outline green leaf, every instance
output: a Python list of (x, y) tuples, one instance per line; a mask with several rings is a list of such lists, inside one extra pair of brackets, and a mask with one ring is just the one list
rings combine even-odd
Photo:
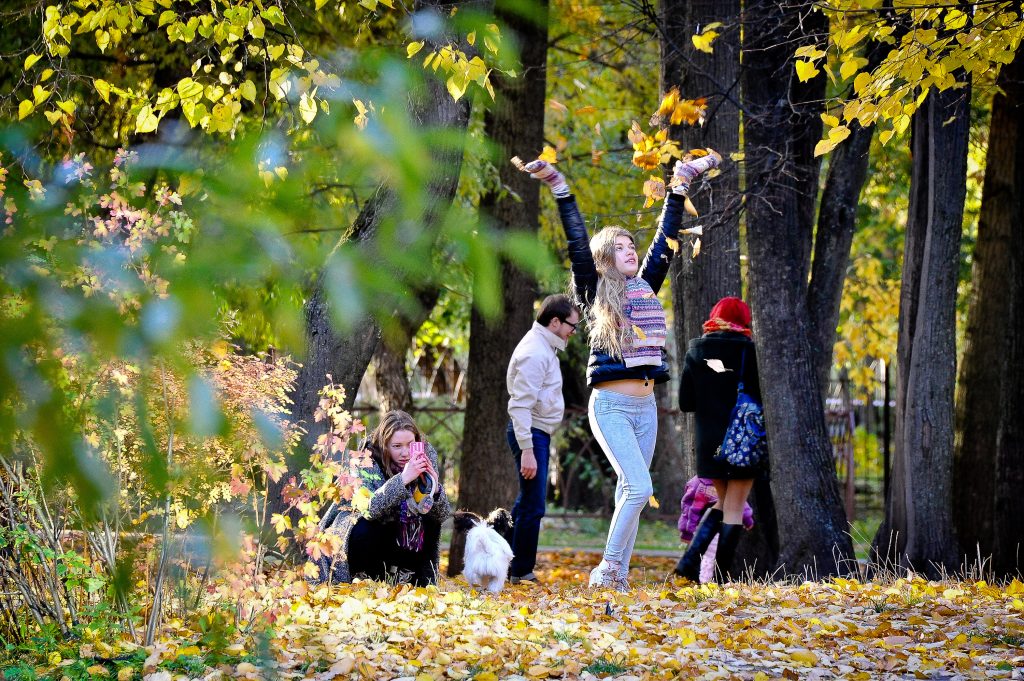
[(275, 25), (282, 25), (285, 23), (283, 14), (279, 6), (273, 5), (259, 13), (263, 18)]
[(246, 80), (238, 87), (238, 94), (243, 98), (251, 102), (255, 103), (256, 95), (257, 93), (255, 84), (250, 80)]
[(254, 17), (248, 27), (250, 34), (257, 39), (263, 39), (265, 35), (265, 26), (262, 20), (258, 17)]
[(154, 113), (150, 105), (147, 104), (139, 111), (136, 122), (136, 132), (141, 133), (148, 133), (156, 130), (159, 123), (159, 119)]
[(187, 77), (180, 80), (176, 87), (178, 93), (182, 101), (197, 101), (203, 96), (203, 86), (191, 78)]

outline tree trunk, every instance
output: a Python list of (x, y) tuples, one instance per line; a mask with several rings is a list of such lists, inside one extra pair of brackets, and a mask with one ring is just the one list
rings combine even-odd
[(747, 164), (747, 231), (752, 308), (771, 453), (772, 485), (779, 530), (779, 564), (786, 572), (819, 575), (848, 573), (853, 551), (834, 469), (832, 448), (825, 422), (811, 342), (812, 330), (807, 303), (807, 282), (818, 164), (813, 158), (813, 142), (820, 138), (821, 124), (812, 105), (824, 95), (823, 75), (814, 83), (796, 85), (792, 54), (794, 41), (804, 44), (824, 34), (823, 19), (810, 2), (788, 3), (760, 0), (745, 6), (743, 31), (747, 41), (744, 46), (745, 157)]
[(1012, 505), (1022, 497), (1024, 457), (1019, 430), (1021, 402), (1020, 340), (1024, 321), (1024, 287), (1018, 278), (1024, 266), (1019, 245), (1024, 234), (1024, 135), (1021, 130), (1021, 117), (1024, 112), (1024, 50), (1001, 70), (998, 82), (1003, 91), (993, 98), (983, 195), (974, 256), (973, 287), (957, 397), (957, 427), (954, 460), (953, 493), (957, 534), (969, 562), (992, 555), (992, 568), (1007, 576), (1020, 568), (1021, 508)]
[[(687, 148), (712, 148), (727, 156), (739, 149), (739, 106), (740, 1), (736, 0), (667, 0), (662, 6), (662, 91), (678, 85), (685, 97), (706, 97), (708, 106), (707, 120), (701, 128), (671, 129), (672, 139), (683, 139)], [(696, 223), (703, 226), (701, 255), (696, 258), (688, 258), (689, 248), (683, 248), (681, 255), (673, 260), (670, 277), (673, 303), (673, 327), (678, 349), (677, 372), (681, 371), (689, 340), (702, 335), (702, 325), (714, 304), (724, 296), (742, 296), (740, 257), (739, 218), (742, 202), (739, 186), (739, 165), (727, 161), (707, 191), (694, 193), (693, 200), (701, 215)], [(777, 524), (769, 484), (757, 484), (752, 492), (750, 502), (755, 511), (755, 527), (738, 546), (735, 563), (749, 566), (759, 577), (774, 570), (778, 556)], [(694, 470), (694, 422), (692, 414), (681, 414), (677, 425), (664, 420), (663, 424), (676, 428), (683, 450), (678, 469), (684, 483)], [(711, 54), (695, 50), (690, 37), (712, 22), (722, 23)]]
[[(467, 379), (467, 396), (458, 498), (458, 506), (484, 515), (497, 506), (510, 506), (517, 489), (518, 479), (505, 436), (508, 400), (505, 378), (508, 362), (515, 347), (531, 325), (536, 288), (526, 274), (506, 261), (502, 263), (502, 309), (499, 317), (487, 318), (474, 304), (470, 321), (470, 343)], [(493, 142), (498, 155), (495, 161), (503, 190), (481, 198), (481, 211), (489, 215), (498, 230), (522, 230), (535, 235), (539, 227), (539, 183), (507, 162), (514, 155), (530, 157), (542, 148), (546, 85), (548, 2), (544, 0), (534, 4), (529, 16), (522, 15), (513, 7), (497, 7), (496, 14), (508, 27), (508, 36), (520, 45), (521, 71), (515, 79), (498, 76), (495, 80), (496, 101), (485, 117), (485, 137)], [(462, 545), (454, 540), (450, 552), (448, 574), (453, 577), (462, 570)]]
[(440, 288), (434, 283), (417, 293), (419, 314), (410, 314), (400, 315), (390, 329), (390, 333), (384, 333), (373, 357), (375, 385), (380, 403), (379, 408), (382, 413), (396, 409), (408, 412), (414, 407), (409, 379), (409, 369), (406, 364), (406, 355), (418, 330), (430, 315), (440, 296)]
[(911, 194), (905, 242), (898, 345), (897, 438), (886, 517), (874, 542), (886, 557), (935, 578), (943, 568), (954, 570), (959, 562), (952, 516), (953, 402), (956, 375), (955, 312), (966, 178), (966, 166), (970, 120), (970, 88), (931, 93), (913, 117)]
[[(345, 269), (329, 263), (317, 277), (306, 305), (306, 356), (298, 375), (292, 397), (294, 405), (292, 418), (306, 429), (302, 442), (308, 452), (326, 427), (314, 421), (313, 416), (319, 400), (317, 393), (325, 383), (327, 373), (346, 390), (346, 407), (351, 407), (360, 382), (380, 339), (380, 326), (371, 313), (359, 320), (348, 320), (347, 332), (339, 333), (332, 317), (332, 307), (337, 304), (331, 292), (341, 293), (349, 286), (345, 280), (332, 287), (332, 282), (344, 275)], [(424, 88), (410, 93), (410, 117), (422, 131), (436, 129), (465, 132), (470, 110), (468, 97), (454, 102), (441, 78), (426, 77)], [(431, 165), (436, 171), (427, 189), (430, 204), (423, 212), (423, 231), (435, 233), (444, 217), (444, 207), (450, 204), (454, 196), (461, 168), (463, 145), (461, 136), (434, 146)], [(370, 251), (391, 246), (375, 243), (378, 228), (383, 220), (394, 213), (400, 199), (393, 188), (381, 184), (364, 206), (356, 219), (345, 247)], [(483, 2), (422, 1), (416, 3), (415, 11), (434, 11), (441, 17), (448, 17), (456, 7), (468, 5), (487, 7)], [(290, 473), (270, 489), (270, 513), (279, 512), (285, 506), (279, 492)], [(427, 40), (427, 48), (438, 47), (460, 39), (449, 25), (443, 33)], [(304, 461), (289, 464), (289, 472), (301, 467)], [(375, 310), (376, 315), (388, 315), (387, 310)], [(341, 315), (341, 308), (333, 308), (333, 315)]]
[[(812, 349), (817, 360), (816, 372), (821, 390), (827, 390), (832, 365), (833, 349), (843, 290), (855, 228), (859, 197), (867, 175), (869, 156), (874, 127), (866, 128), (854, 121), (849, 124), (850, 136), (831, 153), (827, 177), (820, 202), (810, 283), (808, 287), (808, 310), (813, 324)], [(863, 68), (870, 73), (881, 61), (887, 48), (881, 43), (870, 43), (866, 53), (868, 64)]]

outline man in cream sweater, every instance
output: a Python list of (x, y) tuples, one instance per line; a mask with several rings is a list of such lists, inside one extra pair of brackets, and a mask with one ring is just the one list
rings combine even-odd
[(510, 566), (510, 582), (537, 581), (534, 572), (540, 525), (545, 509), (551, 434), (561, 423), (564, 412), (561, 372), (556, 352), (565, 349), (567, 340), (575, 331), (580, 319), (579, 312), (566, 295), (549, 295), (542, 303), (536, 321), (518, 344), (509, 363), (507, 377), (509, 423), (507, 437), (519, 471), (520, 491), (513, 508), (514, 534), (512, 544), (514, 556)]

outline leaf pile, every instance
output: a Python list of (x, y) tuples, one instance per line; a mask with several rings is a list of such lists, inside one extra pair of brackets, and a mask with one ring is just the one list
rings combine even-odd
[(235, 662), (200, 669), (173, 662), (186, 653), (198, 662), (202, 653), (180, 628), (151, 651), (142, 671), (152, 681), (192, 678), (373, 679), (510, 679), (576, 678), (659, 679), (738, 679), (1017, 678), (1024, 666), (1024, 584), (929, 582), (915, 576), (877, 584), (847, 579), (789, 584), (694, 585), (669, 577), (673, 559), (642, 557), (634, 559), (633, 591), (623, 594), (583, 587), (596, 555), (564, 552), (541, 555), (538, 584), (509, 585), (495, 597), (471, 590), (462, 578), (442, 578), (438, 587), (419, 588), (370, 582), (287, 590), (291, 596), (268, 590), (263, 606), (276, 613), (271, 638), (262, 642), (263, 655), (234, 644)]

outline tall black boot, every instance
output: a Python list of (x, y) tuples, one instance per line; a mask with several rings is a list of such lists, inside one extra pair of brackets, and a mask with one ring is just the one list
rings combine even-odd
[(722, 523), (716, 553), (716, 576), (722, 582), (731, 581), (736, 575), (731, 570), (736, 548), (744, 529), (742, 524), (726, 524)]
[(701, 558), (706, 551), (712, 540), (719, 531), (724, 517), (722, 510), (713, 508), (709, 508), (705, 513), (686, 551), (675, 566), (674, 573), (695, 582), (699, 580)]

